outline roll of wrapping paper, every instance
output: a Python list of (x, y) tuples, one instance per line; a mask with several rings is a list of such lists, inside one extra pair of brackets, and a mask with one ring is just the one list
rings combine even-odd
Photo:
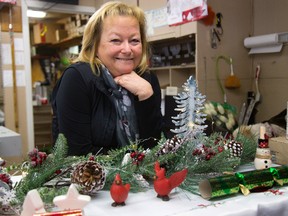
[(244, 195), (248, 195), (251, 192), (260, 192), (265, 191), (273, 187), (275, 182), (281, 186), (288, 183), (288, 166), (282, 166), (278, 167), (272, 167), (268, 169), (260, 170), (256, 170), (240, 173), (242, 172), (238, 172), (230, 175), (221, 176), (203, 180), (199, 184), (199, 189), (200, 193), (203, 198), (208, 199), (215, 198), (238, 193), (240, 190)]
[(270, 172), (271, 172), (275, 182), (279, 185), (282, 186), (288, 184), (288, 166), (283, 165), (283, 166), (276, 167), (272, 167), (270, 168)]
[(250, 193), (247, 190), (247, 189), (252, 192), (262, 192), (268, 190), (268, 189), (273, 187), (274, 181), (273, 175), (271, 174), (270, 169), (266, 169), (262, 170), (257, 170), (240, 173), (235, 173), (235, 175), (238, 179), (239, 185), (240, 183), (240, 188), (243, 194), (246, 195)]
[(235, 194), (239, 192), (239, 184), (238, 179), (236, 176), (232, 175), (224, 175), (226, 176), (221, 176), (203, 180), (199, 183), (199, 190), (201, 194), (201, 195), (204, 199), (208, 199), (220, 197)]

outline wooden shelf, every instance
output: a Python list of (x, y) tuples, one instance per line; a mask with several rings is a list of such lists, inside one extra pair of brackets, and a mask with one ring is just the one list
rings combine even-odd
[(183, 69), (190, 68), (194, 68), (196, 67), (195, 64), (182, 64), (184, 65), (170, 66), (156, 67), (152, 67), (148, 69), (151, 71), (165, 70), (174, 69)]
[(60, 41), (52, 44), (52, 48), (53, 47), (61, 49), (65, 49), (73, 46), (80, 45), (81, 45), (82, 39), (82, 35), (80, 36), (76, 36), (71, 38), (67, 38)]
[(51, 120), (43, 120), (41, 121), (34, 121), (34, 125), (42, 125), (45, 124), (43, 125), (47, 124), (51, 124)]
[(48, 147), (53, 145), (52, 144), (52, 121), (51, 106), (49, 105), (44, 105), (40, 106), (35, 106), (33, 107), (34, 113), (34, 132), (35, 146), (39, 148), (41, 148), (44, 146)]
[[(74, 36), (76, 37), (66, 38), (58, 42), (52, 43), (40, 43), (34, 44), (32, 45), (38, 49), (45, 48), (43, 49), (47, 50), (47, 48), (60, 49), (66, 49), (73, 46), (80, 45), (81, 45), (82, 40), (82, 36)], [(42, 56), (41, 54), (40, 58)]]

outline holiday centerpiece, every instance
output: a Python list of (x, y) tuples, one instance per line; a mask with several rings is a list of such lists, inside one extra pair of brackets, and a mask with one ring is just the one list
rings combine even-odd
[[(176, 96), (177, 110), (179, 114), (171, 119), (175, 125), (173, 138), (167, 139), (163, 136), (158, 145), (150, 149), (144, 149), (136, 142), (121, 148), (109, 151), (107, 155), (88, 155), (84, 157), (67, 156), (67, 141), (63, 133), (59, 135), (51, 154), (40, 152), (36, 149), (29, 153), (28, 160), (22, 163), (26, 165), (17, 166), (23, 174), (22, 180), (15, 186), (5, 190), (15, 194), (4, 202), (0, 200), (1, 205), (5, 204), (14, 210), (18, 206), (22, 210), (22, 205), (29, 191), (36, 190), (43, 201), (45, 209), (48, 213), (55, 206), (54, 199), (69, 193), (69, 187), (72, 183), (79, 193), (88, 196), (94, 197), (99, 190), (110, 190), (116, 203), (122, 205), (125, 201), (126, 193), (123, 199), (115, 199), (119, 192), (115, 192), (117, 178), (129, 185), (129, 193), (147, 190), (154, 183), (155, 196), (160, 195), (162, 199), (169, 200), (169, 193), (167, 189), (165, 194), (161, 192), (164, 186), (157, 181), (153, 181), (154, 177), (158, 175), (167, 181), (169, 179), (174, 179), (173, 175), (177, 172), (177, 177), (181, 176), (182, 180), (169, 186), (168, 190), (178, 186), (192, 193), (199, 193), (198, 185), (201, 180), (221, 176), (225, 172), (233, 172), (240, 164), (253, 161), (257, 144), (254, 139), (250, 139), (240, 134), (236, 137), (224, 136), (220, 133), (214, 133), (207, 136), (204, 131), (207, 125), (205, 125), (206, 115), (204, 111), (206, 98), (198, 90), (196, 82), (191, 76), (183, 86), (183, 91)], [(231, 183), (232, 191), (237, 191), (238, 183)], [(2, 168), (2, 172), (12, 172), (12, 168)], [(216, 185), (211, 180), (210, 185)]]

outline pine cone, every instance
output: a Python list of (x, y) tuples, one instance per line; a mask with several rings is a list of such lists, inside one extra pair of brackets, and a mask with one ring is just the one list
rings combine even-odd
[(243, 151), (243, 147), (242, 143), (238, 142), (234, 140), (231, 140), (230, 142), (224, 145), (225, 149), (229, 149), (230, 151), (231, 156), (234, 157), (241, 157)]
[(171, 139), (167, 139), (166, 141), (161, 147), (156, 154), (158, 155), (156, 156), (158, 156), (170, 153), (175, 153), (181, 145), (183, 143), (183, 139), (176, 136), (172, 137)]
[(106, 178), (106, 175), (104, 170), (100, 164), (94, 161), (85, 161), (87, 162), (81, 163), (76, 167), (72, 173), (71, 178), (71, 183), (72, 183), (76, 184), (77, 188), (78, 188), (80, 193), (85, 194), (93, 195), (104, 187)]

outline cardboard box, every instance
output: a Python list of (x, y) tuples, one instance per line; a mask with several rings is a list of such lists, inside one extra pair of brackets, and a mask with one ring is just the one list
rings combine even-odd
[(0, 157), (6, 158), (8, 157), (21, 156), (22, 154), (21, 135), (5, 127), (1, 126), (0, 127)]
[(68, 36), (68, 34), (66, 30), (62, 29), (57, 29), (55, 33), (56, 35), (56, 41), (58, 41), (58, 42), (62, 40), (67, 38)]
[(44, 23), (38, 23), (34, 25), (33, 25), (34, 43), (34, 44), (49, 43), (55, 43), (56, 41), (56, 33), (55, 35), (56, 30), (61, 29), (61, 25), (60, 24), (50, 23), (46, 23), (42, 22)]
[(287, 141), (286, 137), (275, 137), (269, 139), (269, 146), (271, 151), (273, 164), (274, 163), (282, 165), (288, 165), (288, 139)]

